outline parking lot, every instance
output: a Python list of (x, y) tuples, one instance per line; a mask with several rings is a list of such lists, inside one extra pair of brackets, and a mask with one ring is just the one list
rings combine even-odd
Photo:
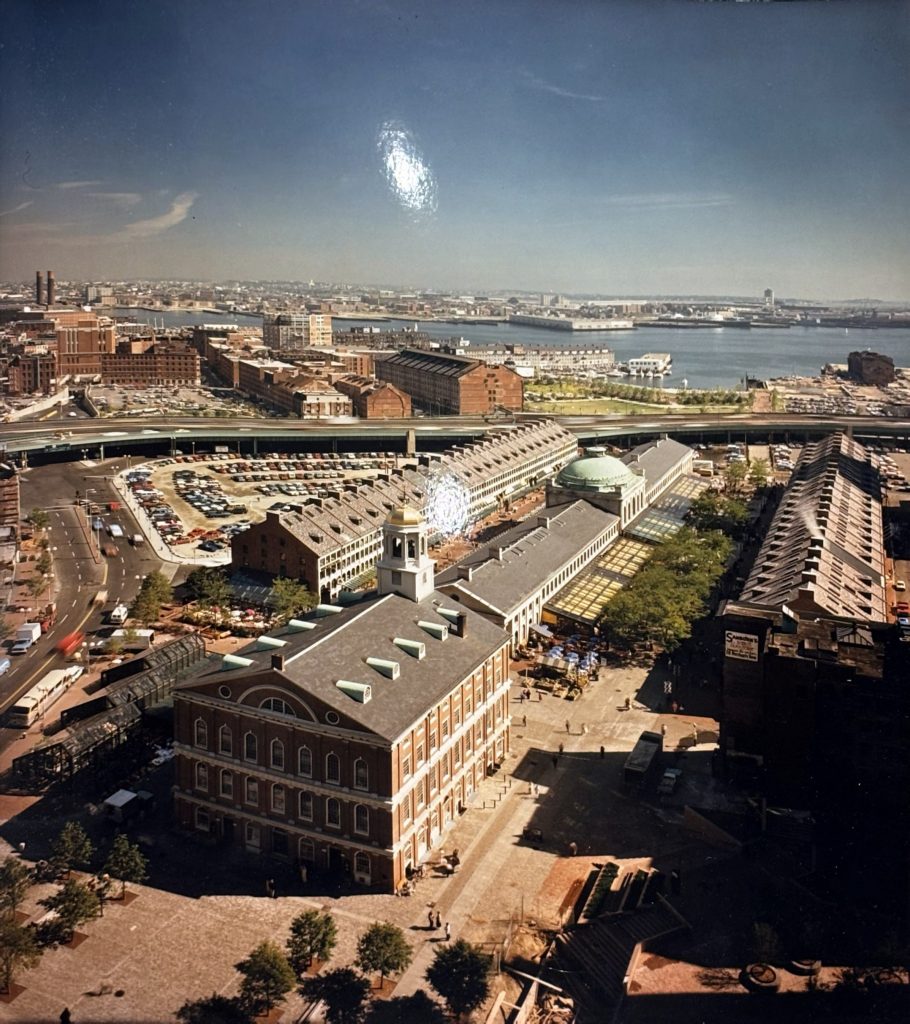
[(186, 386), (176, 387), (152, 386), (148, 387), (117, 385), (94, 385), (89, 395), (102, 416), (149, 416), (170, 414), (212, 416), (263, 416), (262, 410), (237, 394), (233, 389), (203, 385), (196, 387)]

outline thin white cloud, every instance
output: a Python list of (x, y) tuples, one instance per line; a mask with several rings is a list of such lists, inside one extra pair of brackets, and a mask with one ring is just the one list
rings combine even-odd
[(185, 220), (198, 196), (196, 192), (185, 192), (175, 197), (168, 212), (159, 216), (135, 222), (125, 226), (119, 234), (120, 238), (124, 240), (153, 237), (179, 224)]
[(638, 193), (603, 196), (600, 201), (606, 205), (644, 209), (662, 209), (728, 206), (735, 202), (731, 195), (724, 193)]
[(33, 201), (26, 201), (8, 210), (0, 212), (0, 217), (10, 216), (11, 215), (21, 211), (33, 205)]
[(142, 195), (138, 193), (128, 192), (89, 192), (85, 194), (91, 197), (108, 201), (122, 208), (129, 208), (136, 205), (142, 201)]
[(105, 183), (101, 180), (84, 180), (82, 181), (66, 181), (57, 183), (54, 187), (61, 190), (68, 190), (99, 186)]
[(601, 95), (577, 92), (542, 79), (526, 70), (522, 70), (521, 74), (525, 81), (530, 87), (556, 95), (563, 98), (580, 100), (590, 102), (605, 102), (607, 98)]

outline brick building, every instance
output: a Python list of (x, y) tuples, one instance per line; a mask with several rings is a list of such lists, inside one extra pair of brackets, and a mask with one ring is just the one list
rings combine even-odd
[(128, 385), (198, 385), (201, 379), (199, 354), (193, 348), (177, 343), (162, 343), (154, 344), (144, 351), (132, 351), (131, 343), (121, 343), (113, 354), (102, 354), (100, 370), (103, 384)]
[(863, 384), (870, 385), (884, 385), (894, 382), (896, 377), (893, 357), (865, 350), (852, 352), (848, 356), (848, 375), (853, 379)]
[(324, 605), (308, 620), (291, 619), (286, 626), (205, 668), (175, 690), (176, 818), (183, 827), (232, 844), (386, 892), (397, 891), (415, 867), (443, 843), (447, 831), (487, 773), (494, 771), (510, 748), (508, 635), (471, 610), (457, 609), (435, 587), (424, 521), (411, 508), (396, 508), (385, 521), (376, 595), (346, 609)]
[(334, 385), (337, 390), (351, 399), (354, 415), (364, 419), (387, 418), (406, 418), (411, 416), (411, 398), (392, 384), (369, 377), (350, 374), (335, 380)]
[(58, 323), (56, 332), (57, 348), (57, 376), (98, 376), (101, 371), (101, 359), (103, 354), (113, 355), (116, 345), (116, 329), (111, 319), (93, 314), (82, 313), (75, 317), (54, 315)]
[(515, 371), (505, 366), (489, 366), (481, 361), (462, 356), (408, 349), (376, 361), (376, 376), (395, 385), (410, 396), (414, 405), (431, 414), (482, 415), (501, 410), (520, 411), (523, 406), (523, 380)]
[(8, 391), (11, 395), (34, 394), (53, 394), (57, 389), (57, 358), (55, 353), (27, 351), (12, 356), (8, 365)]

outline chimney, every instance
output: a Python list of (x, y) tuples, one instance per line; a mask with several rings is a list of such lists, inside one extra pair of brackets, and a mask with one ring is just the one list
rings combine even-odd
[(459, 611), (455, 620), (450, 626), (450, 632), (454, 633), (455, 636), (462, 638), (466, 636), (467, 630), (467, 616), (465, 611)]
[(471, 581), (473, 576), (473, 568), (470, 566), (457, 566), (457, 572), (458, 578), (468, 580), (466, 581)]
[(285, 657), (283, 653), (273, 653), (271, 656), (271, 669), (278, 671), (284, 671)]
[(505, 549), (501, 546), (496, 546), (492, 548), (492, 555), (495, 560), (502, 561)]
[(537, 527), (549, 530), (550, 527), (550, 518), (546, 516), (541, 515), (537, 517)]
[(45, 305), (45, 290), (42, 272), (40, 270), (36, 272), (36, 303), (39, 305)]
[(48, 269), (47, 274), (47, 305), (51, 306), (55, 304), (55, 281), (54, 272)]

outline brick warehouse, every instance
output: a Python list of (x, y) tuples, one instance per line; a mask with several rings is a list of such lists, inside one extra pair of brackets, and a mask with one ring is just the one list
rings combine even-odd
[(505, 366), (491, 366), (479, 360), (462, 356), (408, 349), (376, 362), (375, 369), (377, 379), (390, 382), (410, 396), (414, 405), (431, 414), (484, 415), (500, 410), (520, 411), (523, 406), (523, 379), (515, 371)]
[(412, 508), (396, 508), (384, 523), (377, 594), (345, 609), (323, 604), (309, 621), (295, 619), (234, 655), (211, 659), (203, 670), (175, 690), (176, 816), (182, 826), (281, 859), (301, 863), (385, 892), (395, 892), (419, 863), (437, 846), (486, 773), (494, 771), (509, 749), (508, 635), (473, 611), (457, 608), (435, 588), (433, 564), (428, 556), (426, 523)]

